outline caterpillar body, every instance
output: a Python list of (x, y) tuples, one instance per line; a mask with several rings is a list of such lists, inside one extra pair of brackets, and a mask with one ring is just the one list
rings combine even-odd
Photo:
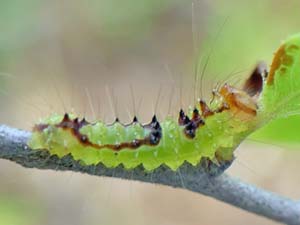
[[(142, 125), (135, 116), (130, 124), (122, 124), (117, 118), (113, 124), (107, 125), (101, 121), (89, 122), (72, 114), (54, 115), (34, 126), (33, 133), (28, 145), (33, 149), (49, 151), (51, 155), (62, 157), (69, 154), (75, 159), (86, 165), (96, 165), (100, 163), (111, 169), (121, 164), (127, 169), (132, 169), (140, 165), (144, 167), (146, 171), (151, 171), (163, 164), (175, 171), (186, 161), (193, 165), (197, 165), (201, 159), (205, 158), (216, 164), (221, 162), (233, 160), (234, 149), (252, 132), (265, 123), (266, 108), (262, 98), (267, 99), (276, 92), (272, 93), (274, 86), (278, 84), (276, 77), (281, 64), (288, 62), (276, 59), (287, 55), (278, 50), (275, 56), (276, 62), (273, 62), (269, 76), (264, 64), (259, 64), (240, 89), (226, 84), (213, 93), (213, 97), (209, 104), (202, 100), (198, 101), (194, 109), (187, 112), (180, 110), (176, 119), (169, 117), (162, 122), (154, 115), (150, 123)], [(292, 42), (297, 41), (297, 47), (300, 46), (300, 37), (291, 38)], [(296, 51), (286, 46), (283, 51)], [(264, 95), (265, 90), (272, 94)]]
[(178, 169), (185, 161), (193, 165), (197, 165), (203, 157), (211, 163), (219, 164), (233, 160), (234, 149), (251, 133), (274, 118), (282, 117), (282, 115), (299, 111), (300, 69), (300, 34), (296, 34), (287, 39), (275, 53), (269, 75), (264, 64), (259, 64), (241, 88), (236, 88), (226, 83), (213, 93), (213, 97), (209, 104), (201, 100), (197, 103), (194, 109), (186, 112), (179, 110), (178, 119), (168, 118), (161, 122), (154, 116), (149, 124), (141, 124), (135, 116), (131, 124), (122, 124), (117, 118), (113, 124), (107, 125), (100, 121), (90, 123), (71, 114), (59, 115), (53, 115), (34, 126), (32, 136), (28, 143), (30, 149), (47, 151), (52, 155), (60, 157), (69, 155), (86, 165), (96, 165), (101, 163), (110, 168), (114, 168), (121, 164), (127, 169), (132, 169), (142, 164), (146, 171), (151, 171), (163, 164), (174, 170)]

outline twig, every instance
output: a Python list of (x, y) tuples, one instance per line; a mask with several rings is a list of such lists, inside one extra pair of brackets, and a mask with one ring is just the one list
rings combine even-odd
[(220, 167), (211, 167), (209, 173), (201, 163), (198, 167), (194, 167), (187, 163), (183, 164), (180, 168), (180, 177), (178, 172), (174, 172), (166, 167), (162, 166), (150, 173), (145, 172), (141, 166), (129, 171), (120, 166), (113, 169), (106, 168), (101, 164), (94, 166), (83, 166), (78, 162), (73, 160), (71, 156), (66, 156), (60, 159), (55, 156), (50, 156), (47, 151), (41, 151), (31, 150), (26, 144), (32, 133), (1, 125), (0, 128), (0, 158), (11, 160), (25, 167), (43, 169), (49, 169), (65, 171), (65, 170), (79, 172), (97, 176), (116, 177), (126, 179), (131, 179), (146, 182), (166, 185), (178, 188), (182, 188), (209, 196), (256, 214), (281, 222), (292, 225), (300, 225), (300, 202), (295, 201), (242, 182), (239, 180), (222, 173), (228, 165), (225, 164)]

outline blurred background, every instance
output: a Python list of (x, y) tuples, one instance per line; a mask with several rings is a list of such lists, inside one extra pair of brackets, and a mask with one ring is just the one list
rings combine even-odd
[[(300, 27), (299, 0), (222, 1), (142, 0), (90, 0), (84, 1), (0, 0), (0, 123), (28, 130), (40, 119), (54, 113), (75, 112), (92, 120), (100, 118), (110, 123), (117, 115), (124, 122), (130, 121), (135, 113), (144, 122), (149, 121), (154, 112), (161, 120), (169, 114), (176, 116), (180, 107), (187, 108), (194, 103), (195, 95), (208, 99), (212, 88), (219, 82), (227, 81), (239, 85), (260, 59), (270, 64), (274, 51), (288, 35), (299, 32)], [(103, 224), (146, 225), (159, 224), (163, 225), (230, 224), (272, 224), (276, 223), (206, 197), (185, 191), (157, 185), (144, 184), (137, 182), (95, 177), (67, 172), (41, 171), (33, 169), (25, 169), (11, 162), (0, 160), (0, 225), (18, 225)], [(292, 198), (300, 198), (300, 179), (298, 175), (300, 155), (299, 115), (292, 118), (283, 119), (258, 132), (241, 145), (237, 151), (237, 160), (227, 172), (243, 180)], [(207, 57), (209, 58), (202, 83), (195, 88), (194, 77), (196, 64), (203, 70)]]

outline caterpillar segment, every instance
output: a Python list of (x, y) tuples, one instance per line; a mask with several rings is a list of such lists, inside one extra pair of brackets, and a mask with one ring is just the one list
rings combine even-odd
[(256, 102), (263, 87), (264, 80), (266, 76), (266, 70), (261, 68), (262, 64), (258, 65), (244, 85), (241, 90), (225, 83), (217, 92), (217, 97), (208, 104), (203, 100), (199, 100), (198, 104), (192, 111), (184, 112), (182, 108), (177, 119), (168, 118), (160, 122), (155, 115), (149, 123), (141, 124), (135, 115), (130, 124), (122, 124), (117, 118), (114, 123), (108, 125), (100, 121), (91, 123), (72, 114), (54, 115), (34, 126), (32, 138), (28, 144), (32, 149), (49, 151), (53, 155), (60, 157), (71, 154), (74, 159), (80, 161), (86, 165), (95, 165), (102, 162), (106, 167), (112, 168), (121, 164), (127, 169), (131, 169), (143, 164), (146, 171), (151, 171), (163, 164), (175, 171), (186, 161), (196, 166), (202, 158), (211, 163), (219, 163), (233, 160), (233, 151), (246, 136), (253, 131), (252, 119), (257, 115), (259, 108)]

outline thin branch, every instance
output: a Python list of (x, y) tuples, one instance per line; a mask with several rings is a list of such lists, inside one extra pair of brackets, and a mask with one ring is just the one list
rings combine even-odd
[(209, 196), (243, 209), (271, 219), (277, 221), (292, 225), (300, 225), (300, 202), (295, 201), (242, 182), (239, 180), (222, 173), (229, 165), (225, 164), (220, 167), (211, 166), (209, 172), (203, 164), (204, 162), (198, 166), (194, 167), (187, 163), (183, 164), (180, 168), (180, 177), (178, 172), (174, 172), (166, 167), (162, 166), (150, 173), (145, 172), (141, 166), (129, 171), (120, 166), (113, 169), (106, 168), (101, 164), (94, 166), (83, 166), (78, 162), (73, 160), (71, 156), (66, 156), (60, 159), (55, 156), (50, 156), (47, 151), (39, 151), (31, 150), (26, 144), (31, 135), (31, 132), (23, 131), (5, 126), (0, 126), (0, 158), (11, 160), (25, 167), (43, 169), (48, 169), (79, 172), (97, 176), (116, 177), (126, 179), (131, 179), (151, 183), (161, 184), (184, 189)]

